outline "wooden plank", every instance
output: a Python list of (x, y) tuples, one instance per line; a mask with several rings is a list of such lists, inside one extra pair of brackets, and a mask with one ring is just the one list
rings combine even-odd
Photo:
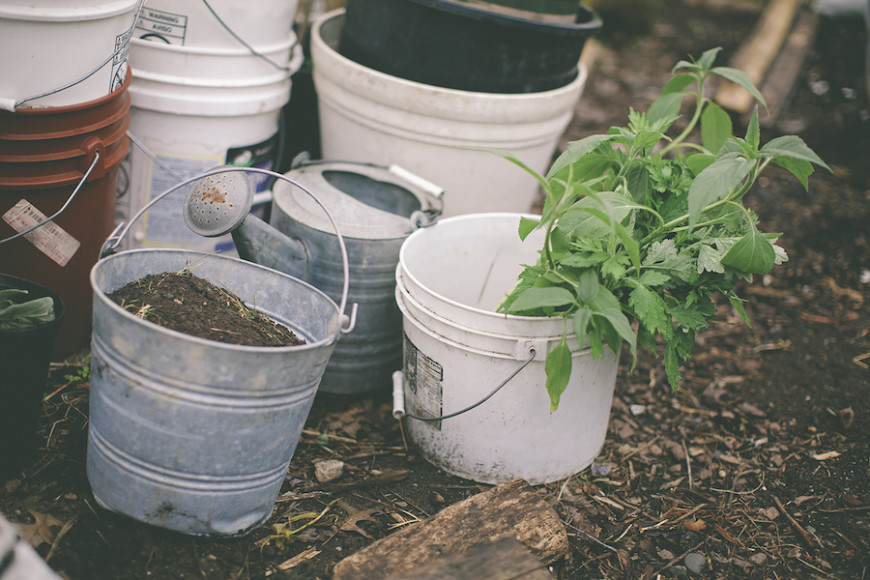
[[(752, 34), (741, 46), (729, 65), (742, 71), (759, 87), (764, 77), (780, 50), (790, 30), (796, 13), (805, 0), (772, 0), (764, 9)], [(747, 91), (737, 84), (724, 82), (715, 95), (715, 101), (724, 108), (743, 114), (753, 107), (753, 98)]]
[(465, 552), (472, 548), (493, 543), (506, 537), (514, 538), (526, 547), (537, 558), (548, 564), (564, 556), (569, 550), (567, 532), (557, 513), (527, 482), (521, 479), (514, 479), (447, 507), (437, 514), (421, 523), (400, 530), (347, 557), (335, 566), (333, 580), (378, 580), (442, 558)]
[(774, 126), (782, 110), (786, 107), (792, 96), (807, 56), (814, 43), (819, 23), (819, 16), (813, 11), (804, 11), (800, 16), (768, 74), (760, 89), (768, 105), (768, 115), (763, 115), (763, 111), (759, 110), (759, 122), (762, 127), (769, 128)]
[(508, 537), (491, 544), (473, 548), (467, 552), (438, 560), (408, 571), (391, 576), (386, 580), (553, 580), (553, 576), (548, 572), (545, 564), (533, 556), (524, 546), (514, 539)]

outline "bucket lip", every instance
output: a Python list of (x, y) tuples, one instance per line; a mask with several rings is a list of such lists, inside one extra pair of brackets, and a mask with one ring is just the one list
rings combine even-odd
[(93, 6), (84, 7), (81, 2), (69, 7), (57, 7), (35, 6), (34, 2), (27, 2), (17, 5), (7, 2), (0, 4), (0, 18), (12, 20), (23, 20), (37, 22), (56, 22), (64, 24), (86, 20), (100, 20), (109, 18), (134, 11), (140, 0), (117, 0), (113, 2), (92, 2)]
[[(86, 158), (79, 162), (80, 158), (69, 158), (52, 161), (41, 161), (34, 163), (21, 163), (17, 162), (8, 164), (14, 167), (28, 167), (34, 170), (35, 175), (23, 176), (9, 176), (0, 174), (0, 192), (19, 189), (24, 190), (42, 190), (70, 186), (76, 184), (82, 180), (90, 163)], [(85, 183), (90, 184), (105, 178), (112, 171), (118, 168), (129, 150), (129, 139), (125, 132), (118, 141), (106, 144), (105, 151), (106, 157), (102, 161), (105, 171), (96, 171), (90, 175)], [(54, 172), (49, 174), (47, 167), (53, 166)]]
[(109, 94), (103, 96), (93, 100), (69, 105), (59, 106), (27, 105), (17, 108), (14, 113), (9, 113), (10, 115), (33, 116), (39, 116), (56, 115), (76, 112), (88, 109), (98, 108), (116, 99), (128, 89), (132, 81), (132, 75), (128, 66), (127, 74), (122, 85)]
[[(134, 57), (136, 50), (152, 50), (178, 56), (234, 57), (248, 57), (259, 58), (247, 48), (243, 46), (226, 47), (226, 46), (217, 47), (181, 45), (174, 45), (138, 37), (130, 38), (131, 51)], [(298, 42), (298, 36), (291, 30), (287, 38), (279, 42), (261, 46), (257, 45), (253, 46), (256, 51), (262, 54), (280, 53), (294, 47)]]
[[(141, 248), (121, 252), (99, 259), (92, 268), (89, 275), (90, 283), (95, 297), (116, 313), (127, 319), (144, 325), (157, 331), (201, 345), (226, 351), (261, 352), (280, 354), (291, 352), (299, 352), (318, 349), (336, 342), (341, 334), (341, 312), (335, 301), (319, 289), (304, 281), (289, 275), (255, 263), (224, 255), (174, 248)], [(308, 341), (302, 345), (274, 347), (239, 345), (201, 338), (180, 332), (137, 317), (113, 302), (98, 285), (97, 276), (101, 267), (110, 262), (132, 255), (145, 253), (154, 254), (186, 254), (191, 256), (191, 263), (199, 263), (205, 260), (216, 260), (238, 262), (247, 267), (261, 270), (271, 275), (291, 279), (325, 298), (334, 309), (337, 321), (335, 331), (322, 339), (315, 342)]]
[(572, 23), (556, 23), (539, 21), (506, 14), (489, 11), (464, 2), (446, 2), (439, 0), (408, 0), (412, 3), (434, 11), (443, 14), (473, 21), (485, 21), (491, 26), (509, 29), (519, 34), (541, 33), (561, 35), (572, 35), (580, 33), (595, 33), (602, 27), (602, 19), (589, 7), (579, 4), (577, 14), (582, 13), (584, 21)]
[[(6, 163), (27, 163), (53, 161), (74, 158), (89, 155), (83, 146), (92, 136), (98, 138), (107, 147), (121, 140), (129, 127), (130, 122), (129, 115), (125, 114), (106, 126), (87, 133), (47, 139), (21, 140), (14, 142), (0, 138), (0, 168)], [(43, 150), (37, 152), (33, 151), (37, 142)], [(20, 149), (31, 150), (23, 153)]]
[(429, 228), (422, 228), (410, 234), (400, 248), (399, 257), (396, 273), (397, 284), (404, 285), (401, 279), (402, 275), (406, 277), (417, 287), (429, 295), (451, 306), (469, 314), (486, 317), (491, 320), (505, 320), (517, 321), (537, 325), (552, 324), (557, 320), (561, 325), (562, 317), (546, 317), (524, 316), (491, 311), (468, 305), (446, 297), (430, 289), (417, 278), (406, 266), (407, 248), (414, 243), (417, 238), (426, 236), (428, 231), (440, 227), (449, 227), (453, 224), (484, 219), (513, 219), (518, 224), (520, 218), (540, 219), (540, 215), (505, 212), (493, 212), (491, 213), (479, 213), (454, 216), (441, 219)]
[[(570, 83), (550, 90), (530, 93), (493, 93), (455, 89), (420, 83), (378, 71), (362, 65), (342, 55), (322, 38), (321, 32), (323, 25), (345, 16), (345, 9), (340, 8), (325, 13), (313, 23), (311, 37), (312, 55), (319, 51), (328, 55), (334, 61), (341, 63), (342, 67), (357, 70), (365, 69), (367, 74), (374, 78), (417, 93), (420, 98), (426, 98), (431, 95), (460, 97), (464, 99), (477, 98), (486, 102), (527, 102), (531, 100), (545, 100), (565, 97), (580, 90), (585, 83), (588, 72), (583, 64), (578, 62), (578, 73)], [(315, 63), (313, 70), (317, 73), (319, 68)], [(427, 106), (432, 104), (427, 101)]]

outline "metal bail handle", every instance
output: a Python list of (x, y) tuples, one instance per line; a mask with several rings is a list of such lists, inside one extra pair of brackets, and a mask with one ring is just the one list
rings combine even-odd
[(394, 418), (400, 420), (404, 417), (427, 422), (435, 422), (455, 417), (470, 411), (479, 406), (488, 400), (504, 387), (533, 361), (536, 355), (536, 350), (533, 348), (529, 348), (529, 357), (510, 375), (482, 399), (463, 409), (449, 414), (437, 417), (424, 417), (410, 414), (405, 411), (404, 384), (404, 376), (402, 371), (395, 371), (392, 376), (393, 380), (393, 409), (392, 414)]
[(112, 254), (127, 234), (134, 223), (155, 204), (170, 194), (181, 188), (192, 184), (204, 178), (223, 173), (241, 172), (246, 173), (258, 173), (266, 175), (285, 181), (306, 193), (323, 210), (335, 231), (340, 248), (344, 281), (343, 279), (342, 294), (339, 307), (342, 326), (340, 330), (344, 335), (352, 331), (356, 323), (358, 303), (352, 303), (350, 316), (345, 313), (349, 290), (349, 259), (344, 239), (332, 214), (317, 197), (314, 193), (298, 182), (282, 174), (270, 170), (254, 167), (243, 167), (223, 166), (205, 172), (180, 182), (161, 193), (155, 197), (135, 214), (128, 223), (121, 222), (103, 244), (100, 254), (100, 260)]

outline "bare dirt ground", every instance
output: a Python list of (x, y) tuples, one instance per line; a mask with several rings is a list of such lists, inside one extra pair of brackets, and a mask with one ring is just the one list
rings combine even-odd
[[(870, 226), (870, 109), (864, 75), (865, 27), (862, 18), (824, 17), (790, 102), (773, 128), (761, 132), (763, 141), (782, 133), (799, 133), (835, 171), (814, 174), (807, 192), (789, 176), (772, 170), (748, 197), (766, 231), (780, 231), (791, 261), (742, 290), (753, 325), (749, 329), (723, 304), (721, 323), (699, 335), (695, 358), (684, 370), (685, 385), (675, 394), (667, 387), (659, 360), (645, 355), (634, 372), (620, 369), (607, 441), (593, 466), (563, 481), (536, 487), (560, 515), (570, 535), (571, 553), (550, 569), (557, 578), (867, 578), (870, 553)], [(489, 487), (444, 474), (418, 456), (391, 415), (387, 397), (350, 398), (318, 396), (271, 519), (244, 539), (191, 538), (127, 520), (97, 507), (84, 474), (89, 389), (81, 360), (72, 359), (54, 366), (46, 397), (39, 456), (22, 474), (0, 485), (0, 511), (23, 530), (51, 567), (69, 579), (136, 578), (329, 578), (336, 561), (391, 533)], [(628, 37), (613, 30), (604, 40), (566, 141), (623, 123), (629, 107), (646, 109), (677, 60), (718, 45), (726, 62), (758, 19), (760, 3), (670, 0), (661, 3), (649, 31)], [(315, 461), (338, 458), (346, 463), (345, 474), (333, 484), (319, 484), (313, 476)]]

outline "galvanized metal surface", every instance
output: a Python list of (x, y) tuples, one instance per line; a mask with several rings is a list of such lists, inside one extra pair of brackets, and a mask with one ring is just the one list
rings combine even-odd
[[(395, 270), (401, 245), (408, 235), (422, 225), (432, 224), (440, 212), (440, 190), (430, 184), (416, 182), (387, 168), (355, 163), (325, 162), (301, 166), (286, 174), (295, 182), (304, 185), (334, 215), (337, 226), (344, 236), (349, 262), (349, 300), (360, 305), (354, 332), (344, 337), (337, 346), (324, 375), (320, 390), (331, 394), (358, 394), (391, 389), (391, 373), (400, 367), (402, 354), (401, 315), (395, 302)], [(302, 189), (291, 183), (280, 180), (274, 187), (271, 227), (250, 216), (232, 233), (241, 257), (306, 280), (335, 299), (341, 292), (343, 275), (336, 237), (322, 211)]]
[[(325, 367), (341, 333), (341, 315), (333, 299), (303, 281), (238, 259), (181, 250), (131, 250), (101, 260), (90, 274), (95, 296), (92, 351), (90, 417), (87, 470), (95, 498), (103, 507), (148, 523), (194, 535), (241, 535), (269, 518)], [(188, 336), (137, 318), (110, 300), (106, 294), (148, 274), (186, 269), (237, 294), (242, 300), (294, 330), (308, 342), (296, 347), (257, 347), (230, 345)]]

